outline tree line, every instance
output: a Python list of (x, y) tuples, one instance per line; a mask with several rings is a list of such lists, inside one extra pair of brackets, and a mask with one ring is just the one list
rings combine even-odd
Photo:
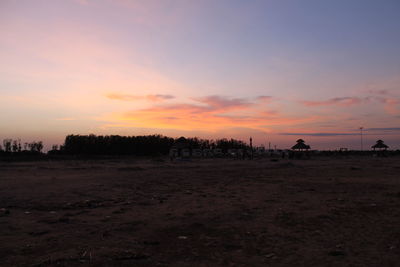
[[(170, 149), (178, 139), (159, 135), (131, 136), (121, 136), (117, 135), (103, 136), (92, 135), (68, 135), (63, 146), (61, 146), (60, 151), (66, 154), (79, 154), (102, 155), (135, 155), (139, 156), (162, 155), (167, 155)], [(243, 141), (232, 139), (229, 140), (224, 138), (215, 140), (202, 139), (195, 137), (185, 139), (185, 142), (193, 149), (198, 148), (202, 149), (211, 148), (211, 149), (218, 148), (224, 151), (233, 148), (247, 148), (247, 145)]]
[(0, 143), (0, 152), (4, 154), (17, 153), (29, 153), (38, 154), (42, 153), (43, 147), (43, 142), (41, 141), (36, 142), (36, 141), (30, 143), (26, 142), (22, 144), (20, 139), (14, 139), (16, 140), (10, 139), (4, 139), (2, 145)]
[[(59, 154), (66, 155), (135, 155), (140, 156), (163, 155), (167, 155), (170, 149), (178, 139), (160, 135), (129, 136), (111, 135), (104, 136), (91, 134), (89, 135), (67, 135), (63, 145), (53, 145), (51, 150), (47, 153), (53, 155)], [(249, 148), (247, 144), (239, 140), (222, 138), (214, 140), (204, 139), (194, 137), (184, 139), (188, 146), (194, 149), (221, 149), (224, 153), (229, 149)], [(43, 149), (43, 141), (22, 144), (20, 139), (4, 139), (0, 149), (0, 154), (25, 154), (30, 153), (41, 154)]]

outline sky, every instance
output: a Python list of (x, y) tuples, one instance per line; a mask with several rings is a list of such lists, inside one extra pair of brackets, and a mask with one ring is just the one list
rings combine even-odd
[(251, 135), (254, 144), (290, 148), (299, 137), (315, 149), (337, 149), (341, 147), (360, 149), (361, 142), (360, 127), (362, 127), (364, 148), (370, 147), (380, 138), (393, 149), (400, 149), (400, 1), (394, 0), (174, 0), (0, 0), (0, 139), (11, 138), (27, 141), (42, 140), (48, 147), (54, 144), (62, 144), (67, 134), (130, 135), (161, 134), (173, 137), (236, 138), (247, 142)]

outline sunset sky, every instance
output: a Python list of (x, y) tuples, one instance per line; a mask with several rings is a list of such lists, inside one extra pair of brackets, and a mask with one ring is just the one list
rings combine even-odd
[(24, 141), (42, 140), (46, 145), (61, 144), (67, 134), (114, 134), (127, 135), (162, 134), (174, 137), (195, 136), (206, 138), (236, 138), (247, 141), (250, 135), (256, 144), (272, 144), (284, 149), (292, 146), (298, 138), (302, 138), (315, 149), (360, 148), (360, 126), (364, 127), (364, 145), (368, 148), (381, 138), (393, 149), (400, 149), (400, 0), (394, 0), (171, 0), (0, 0), (0, 138), (20, 138)]

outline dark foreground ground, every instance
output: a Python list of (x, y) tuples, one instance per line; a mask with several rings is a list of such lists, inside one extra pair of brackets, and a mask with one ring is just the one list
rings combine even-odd
[(327, 158), (273, 162), (268, 159), (249, 161), (240, 161), (224, 159), (172, 163), (160, 160), (117, 159), (113, 160), (0, 163), (0, 265), (5, 266), (230, 266), (400, 266), (400, 158), (368, 158), (331, 159)]

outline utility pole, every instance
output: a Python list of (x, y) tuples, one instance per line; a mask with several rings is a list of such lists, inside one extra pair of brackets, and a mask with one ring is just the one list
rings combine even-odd
[(363, 151), (363, 137), (362, 132), (364, 127), (360, 127), (359, 130), (360, 128), (360, 139), (361, 151)]
[(253, 150), (252, 141), (252, 137), (250, 137), (250, 143), (251, 155), (250, 156), (252, 160), (253, 158)]

